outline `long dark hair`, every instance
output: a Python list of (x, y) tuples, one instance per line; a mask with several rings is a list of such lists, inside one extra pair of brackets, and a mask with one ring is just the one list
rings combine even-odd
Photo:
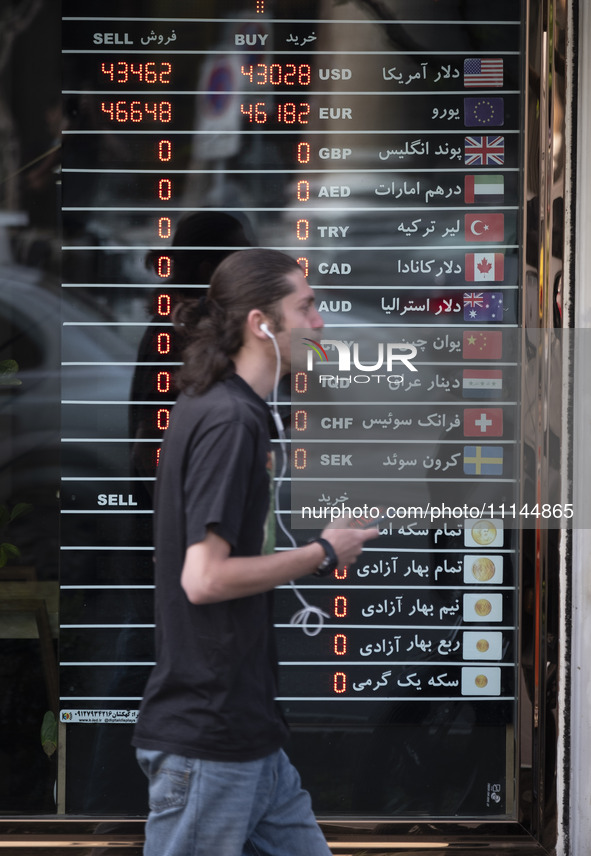
[(177, 381), (180, 388), (191, 394), (201, 394), (217, 381), (227, 378), (234, 370), (233, 358), (243, 345), (244, 324), (251, 309), (259, 309), (270, 317), (274, 324), (281, 325), (278, 302), (293, 291), (294, 286), (287, 278), (289, 274), (301, 269), (294, 259), (276, 250), (254, 248), (236, 252), (224, 259), (213, 273), (207, 295), (199, 301), (184, 301), (177, 307), (173, 321), (182, 334), (184, 343), (183, 365), (178, 374)]

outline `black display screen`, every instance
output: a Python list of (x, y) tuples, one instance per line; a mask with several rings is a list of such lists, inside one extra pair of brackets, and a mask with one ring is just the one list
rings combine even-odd
[[(66, 749), (66, 811), (73, 814), (144, 814), (147, 794), (130, 747), (131, 729), (153, 659), (152, 496), (160, 446), (175, 400), (174, 373), (181, 359), (170, 320), (182, 295), (201, 294), (222, 254), (251, 245), (275, 247), (297, 258), (316, 294), (325, 325), (314, 360), (292, 375), (281, 404), (291, 419), (281, 514), (300, 541), (321, 528), (317, 513), (308, 527), (297, 510), (306, 504), (327, 514), (346, 498), (361, 504), (403, 507), (427, 490), (437, 502), (482, 508), (479, 518), (455, 512), (429, 524), (391, 517), (354, 567), (340, 568), (328, 579), (306, 578), (298, 590), (326, 615), (316, 636), (289, 622), (300, 605), (289, 585), (276, 591), (279, 699), (292, 730), (290, 753), (321, 817), (513, 818), (518, 698), (519, 523), (510, 511), (520, 499), (520, 359), (524, 94), (523, 4), (416, 0), (338, 2), (251, 0), (197, 4), (183, 0), (63, 0), (63, 261), (60, 714)], [(352, 342), (367, 334), (378, 342), (418, 342), (423, 384), (405, 390), (397, 369), (385, 369), (380, 383), (364, 352), (345, 387), (336, 376), (334, 340)], [(202, 216), (190, 230), (183, 225), (194, 213)], [(377, 470), (389, 467), (377, 489)], [(278, 550), (290, 547), (279, 532)]]

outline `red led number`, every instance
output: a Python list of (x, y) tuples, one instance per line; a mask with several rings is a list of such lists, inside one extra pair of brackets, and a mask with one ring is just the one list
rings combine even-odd
[(158, 196), (161, 201), (170, 201), (172, 197), (173, 193), (173, 189), (172, 180), (165, 178), (159, 179), (158, 188)]
[(347, 638), (345, 634), (338, 633), (334, 635), (333, 642), (333, 653), (339, 656), (344, 656), (347, 652)]
[(294, 376), (294, 391), (299, 394), (305, 394), (308, 389), (308, 383), (307, 372), (299, 371)]
[(309, 220), (305, 219), (299, 219), (296, 224), (296, 236), (298, 240), (303, 241), (308, 240), (310, 231), (310, 227)]
[(335, 672), (333, 676), (333, 691), (337, 694), (341, 694), (346, 692), (347, 688), (347, 675), (343, 672)]
[(334, 616), (337, 618), (344, 618), (347, 616), (348, 606), (348, 602), (346, 597), (342, 595), (339, 595), (334, 598), (333, 608)]
[(240, 110), (242, 115), (247, 116), (250, 124), (266, 124), (270, 118), (280, 124), (307, 124), (310, 111), (310, 104), (306, 102), (280, 104), (276, 105), (276, 113), (274, 116), (268, 111), (266, 102), (257, 102), (254, 104), (240, 104)]
[(138, 123), (150, 119), (156, 122), (167, 123), (172, 122), (172, 106), (170, 102), (166, 101), (161, 102), (121, 101), (115, 102), (101, 102), (101, 111), (109, 116), (110, 120), (117, 123), (125, 123), (129, 122)]
[(172, 220), (168, 217), (161, 217), (158, 221), (158, 234), (159, 238), (163, 239), (167, 239), (171, 237), (172, 231)]
[(295, 469), (300, 470), (306, 469), (307, 465), (307, 453), (306, 449), (302, 448), (298, 448), (294, 450), (293, 465)]
[(172, 271), (172, 259), (168, 256), (159, 256), (157, 260), (156, 271), (157, 269), (157, 275), (162, 278), (167, 278), (171, 275)]
[(166, 355), (170, 354), (171, 350), (171, 334), (167, 332), (162, 332), (157, 335), (156, 343), (157, 351), (159, 355)]
[(115, 63), (101, 62), (101, 72), (108, 77), (112, 83), (123, 85), (129, 82), (141, 82), (149, 84), (169, 84), (172, 71), (172, 67), (170, 62), (164, 62), (130, 63), (123, 61), (119, 61)]
[(300, 86), (308, 86), (311, 81), (311, 66), (308, 64), (303, 64), (297, 65), (293, 63), (288, 63), (283, 66), (277, 62), (269, 65), (264, 63), (259, 63), (255, 65), (245, 66), (241, 66), (241, 73), (248, 78), (250, 83), (254, 83), (261, 86), (271, 85), (276, 86), (284, 85), (289, 86), (293, 86), (297, 84)]
[(299, 202), (308, 202), (310, 198), (310, 182), (306, 180), (299, 180), (297, 186), (297, 198)]
[(307, 142), (299, 142), (297, 146), (297, 160), (299, 164), (309, 164), (311, 159), (311, 145)]
[(162, 394), (166, 394), (170, 392), (171, 386), (171, 373), (168, 371), (161, 371), (157, 373), (156, 380), (156, 389), (158, 393)]
[(308, 426), (308, 414), (306, 410), (297, 410), (294, 415), (294, 429), (297, 431), (306, 431)]
[(159, 141), (158, 146), (158, 159), (162, 162), (170, 162), (172, 158), (172, 144), (170, 140), (163, 139)]
[(162, 293), (157, 296), (156, 302), (156, 313), (162, 317), (167, 317), (170, 315), (172, 306), (171, 305), (172, 302), (170, 294)]
[(305, 257), (300, 257), (297, 259), (297, 263), (303, 270), (306, 279), (309, 275), (309, 259)]
[(169, 426), (170, 420), (170, 410), (167, 408), (159, 408), (156, 415), (156, 426), (158, 430), (167, 430)]

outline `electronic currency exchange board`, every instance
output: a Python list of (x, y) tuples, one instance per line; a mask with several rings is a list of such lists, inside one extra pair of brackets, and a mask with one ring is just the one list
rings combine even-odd
[[(160, 443), (174, 405), (174, 371), (180, 359), (170, 319), (177, 301), (203, 293), (212, 269), (224, 254), (251, 244), (279, 248), (298, 259), (315, 289), (326, 326), (290, 379), (292, 407), (286, 483), (293, 495), (278, 512), (298, 536), (317, 531), (337, 508), (365, 505), (390, 515), (355, 567), (339, 568), (332, 578), (302, 580), (301, 594), (327, 614), (316, 636), (289, 622), (299, 604), (289, 586), (276, 592), (276, 618), (280, 663), (280, 700), (293, 733), (290, 751), (322, 817), (513, 817), (517, 709), (519, 534), (508, 510), (519, 494), (519, 362), (524, 57), (522, 4), (415, 0), (185, 2), (181, 0), (64, 0), (62, 537), (61, 608), (61, 723), (66, 779), (63, 807), (68, 813), (144, 813), (145, 791), (129, 746), (131, 729), (153, 659), (151, 499)], [(404, 507), (431, 502), (454, 507), (446, 519), (414, 520)], [(418, 377), (386, 348), (403, 343)]]

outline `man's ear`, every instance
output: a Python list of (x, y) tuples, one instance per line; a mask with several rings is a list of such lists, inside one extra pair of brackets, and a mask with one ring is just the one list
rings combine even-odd
[[(246, 322), (246, 326), (250, 334), (251, 335), (258, 339), (266, 339), (271, 338), (270, 333), (270, 322), (266, 315), (259, 309), (253, 309), (248, 314)], [(269, 332), (267, 332), (261, 328), (262, 325), (266, 325)]]

